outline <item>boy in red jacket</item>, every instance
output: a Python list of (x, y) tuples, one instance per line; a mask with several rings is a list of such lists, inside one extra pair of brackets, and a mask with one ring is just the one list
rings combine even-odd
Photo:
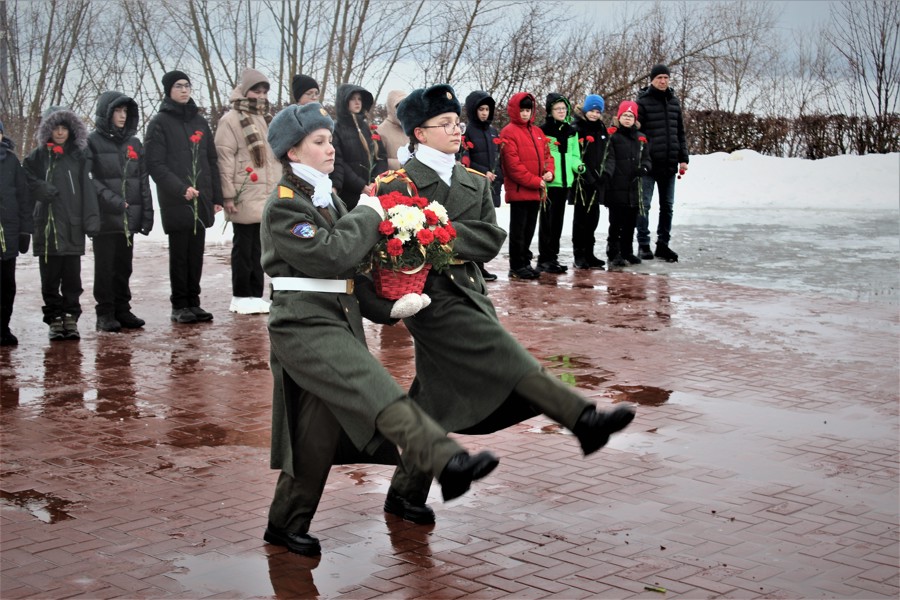
[(501, 160), (505, 180), (506, 200), (510, 205), (509, 241), (510, 279), (535, 279), (540, 275), (531, 265), (532, 253), (529, 248), (533, 238), (541, 205), (546, 198), (546, 184), (554, 179), (554, 163), (549, 150), (548, 141), (541, 129), (534, 127), (534, 96), (526, 92), (520, 92), (512, 96), (506, 108), (511, 122), (501, 130)]

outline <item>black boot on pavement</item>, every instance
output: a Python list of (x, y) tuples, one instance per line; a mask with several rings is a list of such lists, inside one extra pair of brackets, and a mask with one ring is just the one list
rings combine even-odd
[(573, 432), (579, 441), (585, 456), (591, 455), (607, 444), (610, 435), (623, 429), (634, 419), (635, 411), (631, 405), (621, 405), (609, 411), (601, 411), (592, 406), (586, 408), (579, 418), (574, 428)]
[(98, 315), (97, 319), (96, 328), (98, 331), (111, 332), (119, 332), (122, 326), (118, 320), (116, 320), (114, 316), (109, 314), (102, 315)]
[(264, 534), (264, 540), (269, 544), (286, 547), (292, 552), (300, 555), (309, 556), (317, 556), (321, 554), (321, 547), (318, 539), (306, 533), (292, 533), (276, 527), (269, 523)]
[(404, 497), (392, 488), (389, 488), (384, 505), (384, 511), (402, 518), (403, 519), (418, 524), (435, 524), (435, 512), (423, 501), (415, 501)]
[(651, 260), (655, 257), (649, 245), (639, 245), (639, 252), (638, 257), (644, 260)]
[(678, 262), (678, 254), (673, 251), (669, 248), (667, 244), (657, 243), (655, 255), (656, 257), (667, 261), (668, 262)]
[(439, 476), (438, 481), (441, 486), (443, 499), (446, 502), (461, 496), (469, 490), (471, 483), (486, 476), (495, 469), (500, 462), (491, 452), (483, 451), (473, 456), (466, 452), (461, 452), (451, 457)]

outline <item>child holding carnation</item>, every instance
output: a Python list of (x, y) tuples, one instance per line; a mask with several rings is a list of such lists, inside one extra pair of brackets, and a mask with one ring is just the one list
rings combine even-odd
[(530, 266), (533, 255), (530, 248), (542, 203), (547, 199), (547, 184), (554, 179), (554, 163), (548, 147), (548, 140), (540, 129), (534, 126), (534, 96), (527, 92), (519, 92), (510, 98), (507, 109), (510, 121), (501, 131), (501, 137), (504, 143), (501, 149), (501, 161), (505, 180), (506, 200), (510, 205), (509, 238), (509, 259), (510, 265), (509, 278), (514, 279), (534, 279), (539, 277), (539, 272)]
[(84, 123), (75, 113), (65, 108), (51, 107), (45, 112), (35, 135), (37, 146), (25, 159), (24, 164), (35, 206), (34, 212), (35, 230), (33, 253), (38, 257), (43, 301), (43, 321), (49, 325), (49, 340), (54, 341), (81, 339), (77, 324), (81, 312), (80, 297), (83, 292), (81, 278), (81, 257), (85, 252), (87, 235), (93, 235), (101, 229), (96, 191), (91, 174), (91, 161), (88, 149), (88, 132)]
[(94, 297), (96, 301), (97, 330), (111, 332), (142, 327), (146, 322), (131, 312), (130, 278), (132, 273), (134, 235), (139, 232), (147, 236), (153, 227), (154, 214), (147, 170), (143, 147), (136, 135), (139, 119), (139, 108), (133, 99), (118, 91), (106, 91), (98, 99), (95, 117), (95, 129), (89, 136), (89, 147), (92, 158), (92, 171), (101, 212), (101, 232), (93, 238), (94, 262)]
[(611, 256), (611, 266), (618, 267), (641, 263), (641, 259), (634, 254), (632, 242), (642, 200), (642, 177), (650, 172), (651, 162), (647, 140), (639, 131), (640, 125), (636, 120), (638, 109), (634, 101), (623, 101), (619, 106), (609, 140), (609, 150), (603, 177), (608, 178), (606, 197), (609, 213), (608, 250)]
[(607, 133), (606, 126), (601, 118), (605, 103), (601, 96), (591, 94), (586, 97), (580, 112), (576, 112), (575, 127), (582, 150), (583, 168), (576, 178), (575, 187), (573, 191), (574, 211), (572, 227), (572, 237), (575, 268), (581, 269), (602, 269), (606, 263), (594, 255), (595, 239), (595, 231), (599, 223), (600, 207), (604, 202), (604, 188), (601, 184), (607, 145)]

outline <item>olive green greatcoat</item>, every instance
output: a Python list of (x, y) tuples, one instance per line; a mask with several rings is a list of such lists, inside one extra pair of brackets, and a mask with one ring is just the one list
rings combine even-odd
[[(444, 205), (457, 236), (453, 246), (457, 258), (464, 262), (439, 273), (429, 272), (424, 291), (432, 299), (429, 307), (403, 321), (415, 340), (416, 377), (409, 394), (433, 418), (448, 431), (475, 433), (495, 431), (536, 415), (527, 403), (512, 400), (504, 406), (514, 388), (525, 375), (540, 370), (540, 363), (508, 333), (499, 321), (477, 263), (491, 261), (500, 251), (507, 234), (497, 223), (489, 182), (479, 173), (470, 171), (458, 163), (454, 167), (449, 188), (434, 171), (414, 158), (404, 165), (405, 172), (414, 183), (420, 196)], [(378, 187), (379, 194), (395, 191), (407, 193), (406, 185), (399, 177)]]
[[(304, 434), (319, 435), (321, 423), (298, 422), (303, 402), (324, 401), (346, 435), (347, 444), (341, 444), (333, 462), (396, 463), (397, 451), (375, 429), (376, 416), (388, 405), (405, 397), (405, 392), (367, 349), (358, 300), (353, 295), (296, 291), (273, 291), (268, 325), (270, 337), (271, 367), (274, 380), (272, 436), (270, 466), (294, 476), (295, 467), (305, 458), (298, 450), (303, 446), (297, 437)], [(309, 190), (303, 191), (283, 177), (279, 185), (266, 201), (261, 224), (262, 265), (269, 277), (304, 277), (326, 279), (352, 279), (356, 270), (379, 238), (378, 225), (382, 219), (371, 208), (361, 207), (348, 212), (338, 197), (332, 196), (335, 207), (329, 209), (333, 225), (312, 204)], [(305, 222), (315, 228), (315, 236), (304, 237), (303, 227), (293, 234), (294, 227)], [(307, 226), (305, 235), (313, 231)]]

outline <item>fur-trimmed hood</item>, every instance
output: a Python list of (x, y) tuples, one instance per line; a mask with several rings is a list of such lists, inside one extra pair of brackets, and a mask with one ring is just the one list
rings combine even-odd
[[(481, 90), (477, 90), (472, 92), (466, 97), (465, 106), (468, 127), (476, 127), (482, 129), (486, 129), (490, 127), (494, 118), (496, 104), (494, 99), (486, 92)], [(478, 108), (483, 105), (489, 106), (489, 115), (487, 121), (481, 121), (478, 117)]]
[(67, 108), (61, 107), (50, 107), (44, 114), (35, 135), (35, 140), (40, 147), (51, 141), (53, 129), (62, 123), (68, 127), (70, 134), (67, 144), (74, 144), (79, 150), (83, 150), (87, 147), (88, 139), (88, 131), (84, 122), (73, 112)]

